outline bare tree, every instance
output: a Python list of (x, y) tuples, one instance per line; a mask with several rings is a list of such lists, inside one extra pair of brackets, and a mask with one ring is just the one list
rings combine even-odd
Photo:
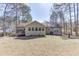
[(75, 3), (73, 4), (74, 10), (74, 26), (75, 24), (74, 29), (76, 36), (77, 34), (77, 29), (76, 31), (77, 27), (76, 29), (77, 23), (76, 14), (75, 5), (76, 7)]
[[(30, 7), (25, 4), (22, 3), (4, 3), (4, 6), (0, 8), (3, 8), (3, 10), (4, 11), (2, 16), (5, 18), (3, 19), (3, 33), (4, 33), (4, 35), (6, 35), (6, 27), (8, 25), (8, 27), (12, 27), (9, 25), (8, 24), (11, 24), (11, 22), (14, 22), (14, 25), (16, 25), (15, 27), (17, 27), (18, 24), (19, 24), (19, 22), (22, 16), (22, 21), (24, 17), (24, 20), (26, 20), (26, 23), (27, 21), (29, 22), (30, 21), (32, 20), (32, 16), (31, 16), (30, 11), (31, 11)], [(12, 18), (10, 22), (9, 18)], [(6, 20), (7, 19), (7, 20)], [(24, 21), (25, 22), (25, 21)]]
[(78, 37), (78, 2), (77, 4), (77, 15), (76, 26), (76, 34)]
[(69, 10), (70, 22), (70, 33), (72, 36), (72, 24), (71, 13), (71, 4), (69, 2)]
[(9, 4), (5, 4), (4, 12), (4, 16), (3, 25), (3, 33), (5, 37), (6, 33), (6, 29), (5, 24), (6, 26), (5, 22), (6, 18), (5, 20), (6, 9), (8, 5)]

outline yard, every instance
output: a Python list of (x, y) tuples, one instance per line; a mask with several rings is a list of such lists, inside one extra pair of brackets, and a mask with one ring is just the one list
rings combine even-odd
[(66, 39), (65, 37), (65, 39), (62, 37), (58, 36), (54, 36), (48, 35), (48, 36), (40, 38), (27, 39), (25, 40), (19, 39), (15, 39), (12, 37), (0, 37), (0, 55), (24, 55), (22, 56), (28, 55), (33, 56), (31, 55), (36, 56), (41, 56), (39, 55), (44, 56), (52, 56), (50, 55), (54, 56), (53, 55), (59, 56), (57, 55), (79, 55), (79, 40), (77, 39)]

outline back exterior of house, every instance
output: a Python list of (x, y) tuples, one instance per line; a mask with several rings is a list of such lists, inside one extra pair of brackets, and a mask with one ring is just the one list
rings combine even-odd
[(45, 35), (46, 34), (45, 27), (44, 25), (36, 21), (35, 21), (31, 23), (26, 25), (25, 30), (25, 34), (26, 36), (30, 36), (33, 35), (31, 36), (36, 35)]
[(54, 26), (46, 26), (41, 23), (40, 23), (36, 21), (33, 21), (28, 23), (22, 24), (17, 26), (16, 31), (16, 35), (19, 36), (17, 35), (21, 36), (19, 35), (24, 36), (39, 36), (37, 35), (41, 36), (41, 35), (45, 36), (46, 34), (53, 35), (62, 35), (62, 30), (61, 32), (62, 29), (58, 24)]
[(43, 24), (36, 21), (32, 21), (32, 22), (20, 24), (16, 26), (18, 27), (14, 26), (12, 27), (13, 29), (12, 34), (16, 36), (45, 36), (46, 34), (53, 35), (62, 35), (62, 30), (61, 32), (62, 28), (61, 27), (57, 25), (52, 27), (53, 26), (46, 26)]
[(58, 24), (53, 25), (51, 26), (50, 24), (46, 24), (46, 34), (49, 35), (62, 35), (62, 27)]
[(36, 21), (32, 21), (34, 22), (30, 22), (26, 24), (23, 26), (18, 26), (16, 29), (16, 35), (20, 35), (31, 36), (36, 36), (40, 35), (41, 36), (45, 36), (46, 32), (45, 30), (45, 26), (42, 24)]

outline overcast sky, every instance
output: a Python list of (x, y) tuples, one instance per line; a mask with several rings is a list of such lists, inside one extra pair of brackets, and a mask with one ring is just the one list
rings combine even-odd
[(31, 10), (31, 14), (33, 18), (33, 20), (36, 20), (42, 22), (45, 20), (49, 21), (49, 17), (50, 9), (52, 4), (50, 3), (29, 3), (31, 4), (27, 4), (30, 6)]

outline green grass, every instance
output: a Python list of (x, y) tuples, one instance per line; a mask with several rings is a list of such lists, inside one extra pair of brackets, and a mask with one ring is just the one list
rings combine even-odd
[(40, 38), (36, 38), (27, 40), (14, 39), (13, 37), (4, 37), (0, 38), (0, 55), (34, 55), (36, 56), (39, 55), (37, 56), (44, 55), (42, 56), (46, 55), (44, 56), (48, 55), (50, 56), (51, 55), (79, 55), (79, 40), (77, 39), (71, 39), (63, 40), (65, 39), (60, 36), (52, 36), (48, 35), (48, 36)]

